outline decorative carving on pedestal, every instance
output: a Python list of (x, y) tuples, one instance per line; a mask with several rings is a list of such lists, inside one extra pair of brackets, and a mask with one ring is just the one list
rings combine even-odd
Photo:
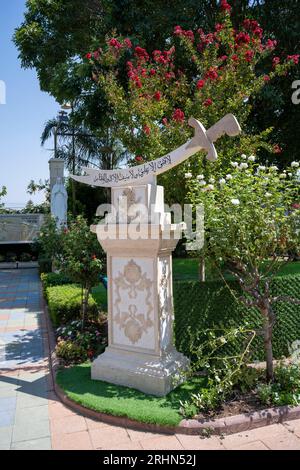
[[(150, 316), (153, 310), (153, 306), (151, 302), (153, 281), (147, 278), (147, 274), (142, 272), (141, 268), (132, 258), (125, 267), (123, 273), (119, 272), (119, 276), (112, 281), (115, 287), (116, 297), (114, 305), (116, 310), (115, 311), (114, 321), (118, 324), (121, 329), (124, 329), (125, 336), (134, 344), (138, 342), (142, 337), (143, 333), (147, 333), (148, 329), (154, 326)], [(128, 291), (128, 295), (132, 302), (128, 307), (128, 311), (122, 311), (122, 290)], [(143, 292), (144, 294), (144, 304), (147, 308), (146, 312), (140, 311), (140, 306), (136, 300), (138, 291)]]

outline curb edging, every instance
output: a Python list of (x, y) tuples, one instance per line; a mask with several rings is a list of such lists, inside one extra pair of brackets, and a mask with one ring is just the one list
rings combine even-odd
[(171, 427), (144, 423), (124, 417), (115, 416), (99, 412), (85, 407), (71, 400), (59, 386), (56, 381), (56, 377), (60, 364), (55, 352), (56, 341), (46, 302), (43, 296), (42, 298), (48, 335), (48, 345), (49, 367), (53, 382), (53, 386), (55, 393), (62, 403), (72, 410), (81, 414), (88, 418), (104, 422), (111, 425), (124, 427), (136, 430), (148, 432), (155, 432), (163, 434), (209, 435), (211, 434), (220, 435), (227, 435), (250, 430), (274, 424), (278, 424), (285, 421), (299, 419), (300, 417), (300, 406), (282, 406), (264, 409), (259, 411), (226, 417), (208, 420), (202, 419), (183, 419), (177, 427)]

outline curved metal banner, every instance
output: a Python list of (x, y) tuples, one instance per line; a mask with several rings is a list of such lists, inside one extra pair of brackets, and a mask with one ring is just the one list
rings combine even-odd
[(228, 114), (224, 117), (208, 130), (195, 118), (189, 118), (189, 125), (195, 129), (195, 133), (194, 137), (172, 152), (160, 158), (140, 165), (125, 169), (113, 170), (100, 170), (89, 168), (85, 169), (86, 176), (79, 176), (71, 175), (71, 178), (79, 182), (93, 186), (108, 187), (113, 187), (133, 185), (152, 181), (158, 175), (165, 172), (178, 165), (200, 151), (205, 151), (207, 154), (206, 158), (211, 161), (217, 160), (217, 152), (213, 143), (223, 135), (227, 135), (231, 137), (236, 136), (241, 133), (241, 127), (233, 114)]

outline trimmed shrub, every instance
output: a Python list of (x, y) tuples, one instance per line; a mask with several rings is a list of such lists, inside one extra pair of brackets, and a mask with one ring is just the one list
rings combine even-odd
[[(65, 324), (70, 321), (81, 318), (82, 292), (81, 288), (75, 284), (70, 284), (66, 285), (49, 287), (46, 290), (46, 297), (48, 301), (49, 314), (55, 327)], [(98, 313), (98, 308), (96, 303), (90, 295), (88, 306), (88, 316), (91, 318), (95, 318)]]
[[(236, 282), (228, 281), (227, 286), (220, 282), (214, 282), (200, 283), (196, 281), (174, 282), (175, 330), (175, 340), (177, 349), (192, 359), (191, 346), (192, 338), (198, 335), (201, 342), (201, 331), (216, 327), (240, 326), (248, 323), (249, 327), (254, 329), (261, 328), (262, 317), (256, 309), (249, 309), (237, 300), (241, 292)], [(277, 302), (273, 307), (277, 317), (273, 335), (273, 341), (274, 355), (276, 359), (289, 355), (289, 346), (292, 342), (300, 339), (300, 306), (289, 302)], [(300, 275), (288, 275), (274, 278), (271, 284), (272, 295), (279, 295), (292, 297), (300, 300)], [(254, 340), (253, 360), (264, 360), (263, 338), (259, 336)], [(238, 354), (242, 349), (242, 345), (237, 340), (236, 344), (231, 344), (223, 349), (225, 354)]]
[(44, 295), (47, 300), (47, 288), (50, 287), (62, 285), (73, 284), (71, 280), (65, 275), (60, 273), (42, 273), (40, 277), (42, 282), (44, 294)]

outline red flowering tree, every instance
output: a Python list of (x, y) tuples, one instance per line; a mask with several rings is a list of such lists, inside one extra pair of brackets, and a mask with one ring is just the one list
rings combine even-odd
[[(239, 31), (234, 29), (230, 16), (231, 8), (227, 1), (223, 0), (220, 5), (220, 19), (213, 32), (205, 33), (201, 28), (196, 31), (186, 30), (176, 25), (167, 50), (157, 50), (150, 52), (138, 45), (133, 45), (130, 39), (119, 37), (108, 38), (106, 47), (87, 54), (86, 58), (91, 65), (93, 79), (103, 90), (111, 106), (113, 116), (117, 125), (117, 136), (126, 148), (141, 162), (162, 156), (183, 143), (193, 134), (187, 122), (189, 117), (194, 116), (208, 128), (228, 112), (235, 113), (244, 130), (252, 108), (251, 104), (256, 95), (276, 76), (288, 74), (289, 68), (298, 61), (299, 56), (289, 56), (283, 61), (275, 55), (276, 41), (265, 37), (262, 29), (257, 21), (246, 19)], [(272, 153), (278, 152), (278, 147), (274, 148), (267, 143), (271, 129), (266, 129), (258, 135), (253, 135), (249, 131), (236, 139), (225, 139), (218, 144), (219, 161), (208, 169), (213, 173), (227, 167), (233, 155), (237, 153), (256, 153), (260, 147), (264, 147)], [(181, 184), (182, 194), (178, 194), (179, 187), (174, 185), (174, 176), (180, 177), (187, 171), (197, 174), (202, 172), (205, 161), (196, 157), (185, 164), (163, 176), (169, 201), (182, 201), (185, 194), (185, 187)]]

